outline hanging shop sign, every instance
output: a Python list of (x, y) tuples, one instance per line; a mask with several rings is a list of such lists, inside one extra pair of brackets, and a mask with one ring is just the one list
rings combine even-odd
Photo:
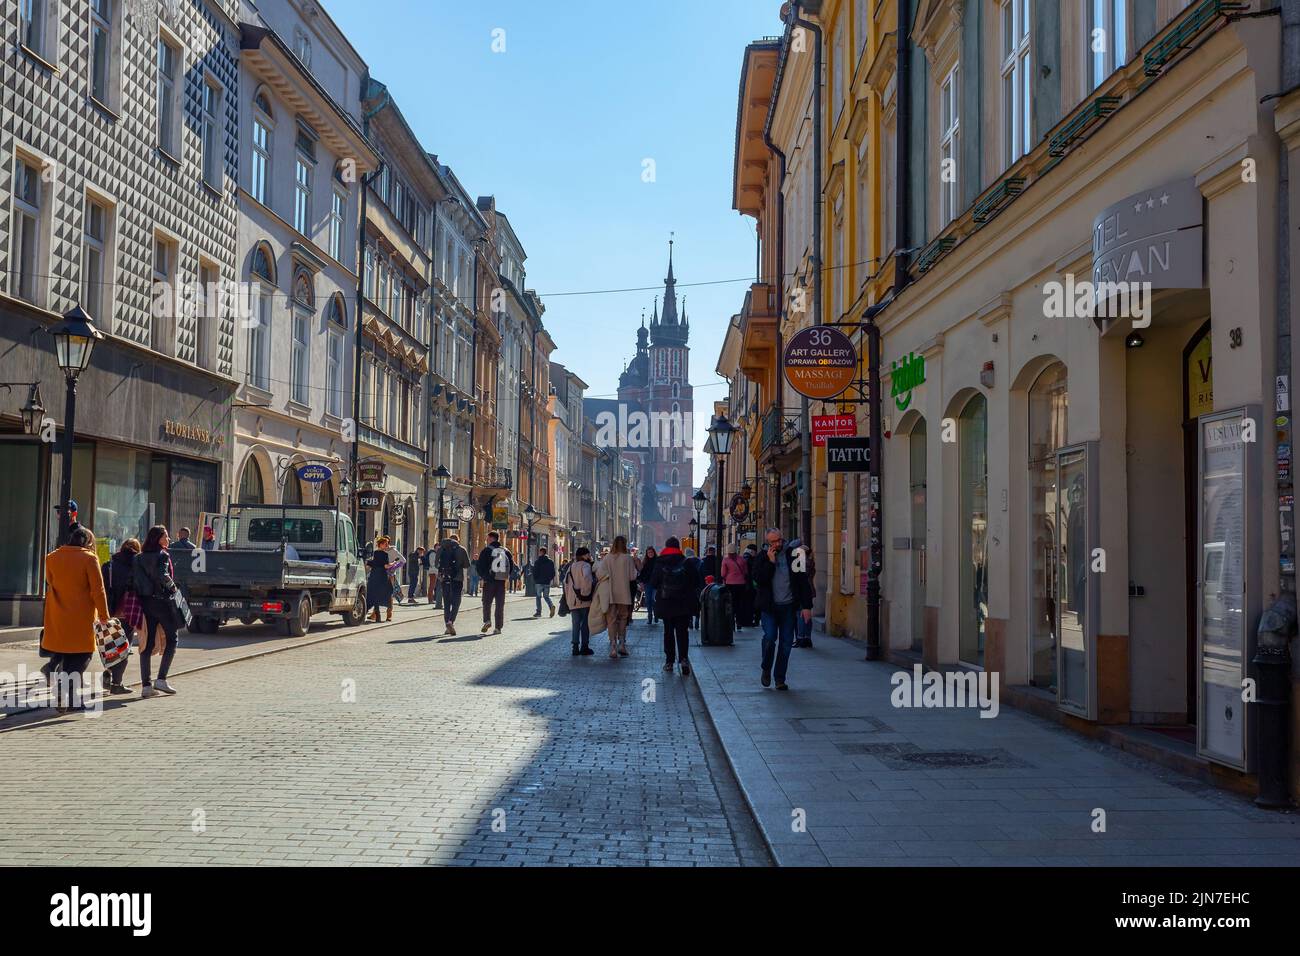
[(828, 437), (826, 441), (828, 473), (862, 473), (870, 470), (870, 437)]
[(1100, 283), (1150, 283), (1152, 289), (1200, 288), (1204, 284), (1202, 227), (1203, 221), (1203, 199), (1194, 179), (1190, 178), (1137, 193), (1103, 210), (1093, 221), (1093, 288)]
[(362, 462), (357, 465), (358, 482), (368, 484), (383, 484), (385, 480), (385, 463), (381, 461), (374, 462)]
[(474, 517), (475, 511), (469, 504), (462, 504), (457, 511), (457, 514), (461, 522), (470, 522)]
[(911, 403), (913, 390), (925, 383), (925, 358), (910, 352), (901, 362), (895, 361), (891, 362), (891, 394), (899, 411), (906, 411)]
[(509, 518), (508, 506), (504, 504), (494, 504), (492, 512), (492, 529), (503, 530), (508, 528)]
[(826, 326), (816, 326), (798, 331), (787, 343), (783, 358), (785, 377), (793, 389), (800, 394), (811, 399), (823, 400), (833, 398), (849, 387), (857, 376), (858, 362), (857, 352), (849, 338), (837, 328)]
[(381, 510), (383, 502), (383, 494), (376, 492), (362, 491), (357, 494), (357, 504), (359, 509), (367, 511), (377, 511)]
[(747, 523), (750, 516), (751, 509), (748, 500), (741, 494), (737, 493), (731, 500), (728, 510), (734, 524), (741, 525)]
[(856, 416), (852, 414), (839, 414), (826, 416), (812, 416), (811, 421), (812, 445), (817, 446), (825, 446), (827, 437), (857, 436), (857, 423)]
[(299, 479), (311, 483), (317, 484), (330, 481), (333, 476), (333, 471), (328, 466), (321, 464), (308, 464), (298, 468), (296, 473)]

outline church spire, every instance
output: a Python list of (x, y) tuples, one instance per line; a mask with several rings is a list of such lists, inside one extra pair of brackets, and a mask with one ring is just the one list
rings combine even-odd
[(675, 280), (673, 268), (673, 239), (670, 237), (669, 248), (669, 254), (668, 273), (665, 279), (665, 306), (663, 316), (663, 325), (678, 325), (677, 300), (675, 289)]

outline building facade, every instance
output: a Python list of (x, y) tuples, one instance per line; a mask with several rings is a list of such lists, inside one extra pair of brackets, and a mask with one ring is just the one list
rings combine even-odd
[(70, 3), (8, 4), (0, 28), (5, 54), (3, 110), (0, 114), (0, 343), (7, 386), (0, 398), (0, 521), (11, 545), (0, 564), (5, 625), (40, 623), (44, 553), (55, 545), (61, 446), (24, 433), (17, 414), (37, 386), (50, 427), (61, 433), (65, 421), (63, 381), (48, 332), (62, 314), (80, 305), (104, 335), (78, 382), (72, 488), (81, 520), (112, 548), (156, 523), (195, 527), (201, 512), (217, 509), (228, 490), (237, 331), (233, 297), (204, 293), (236, 278), (240, 27), (235, 2), (158, 6), (158, 13)]
[[(239, 78), (239, 152), (237, 276), (248, 293), (235, 344), (236, 391), (233, 502), (335, 504), (348, 470), (349, 444), (343, 422), (352, 417), (360, 182), (377, 168), (378, 157), (360, 128), (360, 83), (367, 70), (364, 62), (319, 7), (289, 2), (256, 6), (245, 3), (241, 11)], [(302, 482), (297, 471), (308, 462), (327, 465), (334, 477), (324, 482)]]

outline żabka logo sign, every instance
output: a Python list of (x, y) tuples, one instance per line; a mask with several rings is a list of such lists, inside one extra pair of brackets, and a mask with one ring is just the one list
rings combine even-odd
[(51, 898), (50, 925), (57, 928), (72, 928), (129, 927), (136, 937), (151, 935), (151, 893), (82, 893), (75, 884), (68, 893), (56, 893)]

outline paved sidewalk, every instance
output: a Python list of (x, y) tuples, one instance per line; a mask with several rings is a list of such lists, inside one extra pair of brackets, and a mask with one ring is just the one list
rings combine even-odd
[[(338, 615), (322, 613), (314, 616), (308, 633), (300, 637), (283, 636), (274, 625), (228, 623), (212, 635), (181, 632), (171, 672), (175, 676), (214, 665), (327, 640), (376, 627), (370, 623), (352, 627), (346, 626)], [(45, 660), (39, 656), (39, 641), (0, 643), (0, 722), (8, 715), (29, 711), (32, 705), (49, 702), (48, 689), (43, 681), (34, 680)], [(431, 618), (441, 634), (442, 612), (421, 600), (413, 605), (395, 605), (393, 624)], [(462, 602), (460, 616), (462, 630), (472, 624), (476, 632), (481, 616), (481, 597), (465, 597)], [(127, 686), (138, 686), (140, 678), (138, 648), (133, 648), (125, 679)], [(27, 693), (19, 695), (20, 706), (8, 706), (15, 685), (23, 675), (27, 677)], [(506, 605), (508, 610), (527, 602), (531, 609), (536, 599), (519, 595), (507, 595)], [(88, 673), (97, 676), (102, 670), (97, 655), (91, 662)], [(155, 674), (159, 658), (155, 658), (154, 669)]]
[[(792, 650), (788, 693), (763, 688), (759, 681), (761, 630), (748, 628), (737, 635), (736, 646), (693, 648), (697, 680), (722, 742), (760, 826), (780, 865), (1013, 865), (1134, 866), (1203, 865), (1248, 866), (1300, 864), (1300, 814), (1262, 811), (1250, 802), (1003, 705), (995, 719), (979, 718), (977, 710), (896, 708), (890, 704), (891, 676), (903, 667), (863, 660), (863, 646), (817, 633), (814, 648)], [(1093, 832), (1098, 809), (1105, 813), (1105, 833)]]

